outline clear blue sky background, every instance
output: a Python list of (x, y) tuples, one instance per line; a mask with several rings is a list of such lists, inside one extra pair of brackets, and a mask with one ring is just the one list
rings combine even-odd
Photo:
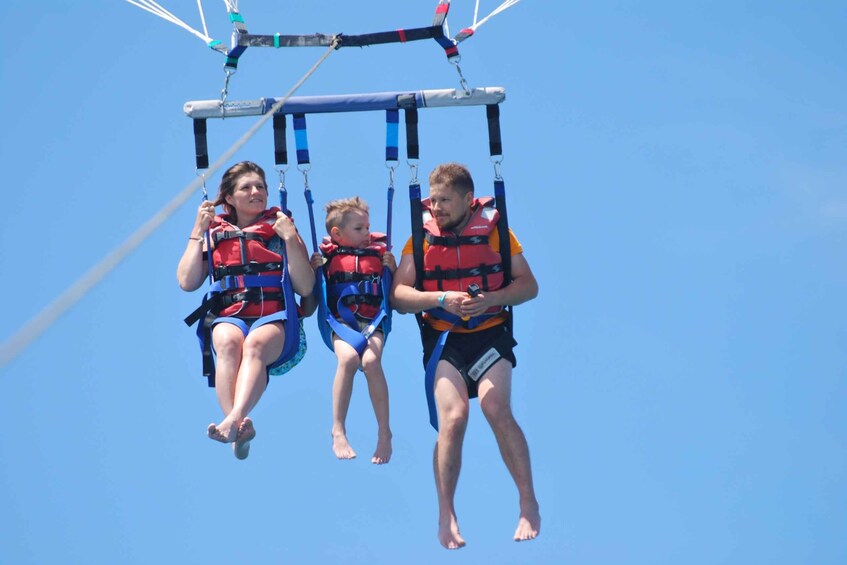
[[(517, 495), (477, 405), (472, 411), (456, 505), (467, 548), (450, 554), (438, 546), (431, 452), (435, 437), (427, 422), (418, 339), (412, 316), (397, 316), (385, 357), (391, 397), (394, 457), (387, 467), (369, 464), (377, 432), (364, 381), (357, 378), (348, 424), (358, 460), (339, 463), (330, 452), (332, 357), (309, 321), (309, 355), (292, 374), (274, 379), (254, 415), (259, 436), (246, 463), (205, 437), (205, 425), (220, 417), (213, 392), (201, 377), (195, 337), (181, 321), (201, 297), (179, 291), (173, 274), (199, 204), (199, 193), (73, 309), (0, 372), (0, 563), (433, 563), (575, 563), (588, 564), (847, 563), (847, 437), (844, 317), (847, 150), (847, 9), (840, 2), (523, 2), (488, 23), (462, 47), (462, 69), (472, 86), (502, 85), (508, 90), (502, 113), (511, 221), (542, 288), (537, 300), (517, 308), (514, 410), (528, 438), (544, 526), (537, 541), (517, 545), (511, 539), (518, 516)], [(194, 179), (192, 124), (181, 112), (184, 101), (217, 98), (223, 83), (222, 58), (187, 33), (124, 2), (12, 2), (0, 5), (7, 31), (0, 61), (4, 214), (1, 242), (4, 341)], [(372, 204), (374, 227), (384, 226), (383, 115), (369, 113), (311, 117), (312, 185), (319, 206), (331, 198), (360, 194)], [(303, 95), (455, 87), (458, 77), (434, 42), (335, 51), (301, 91)], [(254, 33), (359, 33), (429, 25), (436, 2), (252, 2), (239, 6)], [(483, 193), (491, 186), (483, 109), (428, 110), (421, 113), (422, 169), (450, 159), (469, 164)], [(229, 90), (231, 100), (283, 95), (324, 50), (280, 50), (248, 49)], [(209, 122), (210, 151), (218, 156), (252, 124), (253, 118)], [(398, 244), (409, 235), (406, 164), (399, 170), (394, 232)], [(256, 160), (274, 174), (270, 126), (235, 157)], [(221, 3), (205, 2), (210, 33), (227, 41), (230, 29)], [(450, 15), (454, 31), (472, 21), (472, 2), (455, 1)], [(307, 227), (297, 171), (288, 176), (295, 216)], [(194, 2), (166, 2), (180, 16), (199, 27)]]

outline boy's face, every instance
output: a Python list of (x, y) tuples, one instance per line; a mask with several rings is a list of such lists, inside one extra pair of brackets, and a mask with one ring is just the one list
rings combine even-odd
[(339, 244), (347, 247), (362, 248), (367, 247), (370, 243), (370, 234), (369, 215), (359, 211), (349, 211), (344, 216), (343, 221), (341, 226), (332, 227), (331, 234), (332, 238)]

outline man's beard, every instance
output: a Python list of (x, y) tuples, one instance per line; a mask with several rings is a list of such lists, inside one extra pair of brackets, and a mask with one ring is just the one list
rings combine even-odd
[(438, 220), (436, 217), (436, 222), (438, 226), (441, 231), (453, 231), (465, 221), (466, 217), (467, 216), (463, 216), (446, 224), (441, 224)]

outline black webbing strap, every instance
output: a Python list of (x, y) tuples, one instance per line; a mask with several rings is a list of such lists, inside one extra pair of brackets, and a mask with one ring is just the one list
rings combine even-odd
[(438, 267), (431, 271), (424, 272), (423, 277), (426, 280), (449, 280), (462, 278), (479, 277), (485, 278), (487, 275), (499, 273), (503, 271), (503, 267), (500, 263), (495, 265), (479, 265), (481, 266), (462, 269), (442, 269)]
[(228, 276), (254, 275), (262, 273), (272, 273), (281, 271), (284, 265), (282, 262), (269, 262), (257, 263), (249, 263), (241, 265), (231, 265), (219, 266), (214, 269), (214, 276), (216, 280)]
[(417, 108), (412, 107), (410, 108), (406, 108), (404, 113), (405, 117), (406, 136), (407, 159), (419, 159), (418, 121), (418, 115)]
[(286, 137), (286, 115), (277, 113), (273, 117), (274, 155), (276, 165), (287, 165), (288, 161)]
[[(423, 224), (420, 182), (415, 178), (410, 182), (409, 189), (412, 240), (413, 246), (413, 256), (416, 272), (415, 288), (422, 289), (423, 271)], [(406, 139), (407, 159), (411, 161), (419, 159), (418, 120), (418, 113), (416, 108), (405, 108)]]
[(492, 157), (502, 155), (502, 146), (499, 116), (499, 104), (490, 104), (486, 106), (486, 110), (488, 125), (490, 154)]
[(356, 248), (345, 246), (338, 246), (328, 253), (324, 253), (324, 257), (329, 259), (337, 255), (342, 254), (357, 256), (362, 256), (381, 257), (382, 253), (376, 249), (372, 248)]
[(258, 241), (264, 242), (264, 238), (260, 234), (252, 232), (234, 231), (218, 231), (213, 234), (213, 240), (216, 245), (225, 240), (236, 239), (240, 239)]
[(425, 239), (430, 245), (434, 245), (448, 247), (456, 247), (464, 245), (487, 245), (489, 241), (488, 236), (435, 236), (426, 232)]
[(206, 118), (200, 119), (193, 119), (193, 123), (195, 146), (195, 160), (197, 169), (207, 169), (209, 166), (209, 161), (207, 139), (207, 133)]
[(272, 47), (276, 48), (289, 47), (300, 47), (331, 46), (334, 40), (339, 40), (336, 48), (347, 47), (362, 47), (381, 44), (400, 43), (437, 38), (444, 35), (442, 26), (429, 26), (418, 28), (404, 29), (353, 35), (339, 34), (331, 35), (318, 33), (305, 35), (283, 35), (279, 34), (269, 35), (238, 34), (237, 41), (239, 46), (248, 47)]

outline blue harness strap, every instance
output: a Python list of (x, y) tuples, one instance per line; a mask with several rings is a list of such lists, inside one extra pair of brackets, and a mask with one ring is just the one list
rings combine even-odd
[(436, 318), (450, 323), (451, 327), (440, 334), (432, 353), (425, 367), (425, 376), (424, 383), (430, 422), (435, 431), (439, 429), (436, 405), (434, 395), (434, 385), (436, 369), (448, 337), (453, 327), (458, 324), (471, 330), (484, 321), (496, 315), (500, 312), (480, 315), (465, 320), (440, 308), (427, 310), (427, 313)]
[[(246, 337), (250, 330), (272, 322), (283, 322), (285, 333), (283, 348), (279, 358), (268, 366), (268, 370), (278, 367), (291, 360), (300, 353), (301, 348), (305, 354), (305, 345), (301, 343), (299, 316), (297, 310), (296, 300), (290, 278), (285, 243), (281, 242), (282, 246), (281, 253), (283, 260), (281, 277), (262, 275), (226, 276), (212, 284), (206, 294), (200, 307), (190, 314), (184, 321), (190, 326), (201, 319), (196, 332), (203, 357), (203, 374), (207, 377), (209, 387), (215, 387), (215, 358), (212, 346), (211, 331), (215, 323), (227, 322), (239, 326)], [(235, 317), (218, 317), (213, 310), (228, 290), (243, 288), (280, 288), (285, 310), (258, 318), (249, 329), (243, 320)]]
[[(323, 268), (318, 269), (315, 292), (319, 299), (319, 314), (318, 319), (321, 336), (326, 346), (333, 352), (332, 332), (356, 350), (360, 357), (363, 353), (370, 337), (377, 329), (381, 329), (386, 339), (391, 330), (391, 310), (387, 299), (392, 283), (392, 275), (389, 269), (384, 267), (378, 287), (368, 281), (363, 281), (328, 285)], [(365, 329), (359, 331), (359, 321), (343, 302), (345, 298), (358, 295), (383, 296), (378, 312)], [(329, 307), (329, 296), (337, 297), (336, 310), (341, 320), (338, 320)]]

